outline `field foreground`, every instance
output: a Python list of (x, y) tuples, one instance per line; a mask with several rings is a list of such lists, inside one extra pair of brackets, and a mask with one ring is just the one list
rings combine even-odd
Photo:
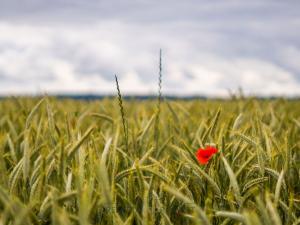
[[(259, 225), (300, 224), (300, 101), (240, 99), (229, 101), (163, 101), (159, 108), (155, 101), (125, 101), (121, 110), (117, 100), (107, 99), (89, 102), (73, 100), (10, 98), (0, 100), (0, 224), (6, 225), (17, 224), (21, 225), (38, 224), (82, 224), (142, 224), (248, 224)], [(200, 165), (194, 153), (206, 144), (215, 145), (219, 150), (206, 165)]]

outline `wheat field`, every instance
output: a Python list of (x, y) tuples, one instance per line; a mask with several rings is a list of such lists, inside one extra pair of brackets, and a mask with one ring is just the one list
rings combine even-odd
[[(269, 100), (260, 100), (253, 98), (225, 100), (162, 100), (158, 103), (154, 100), (124, 100), (120, 98), (91, 101), (85, 101), (50, 98), (8, 98), (0, 100), (0, 225), (59, 224), (63, 225), (74, 224), (89, 225), (98, 224), (135, 224), (139, 225), (162, 224), (235, 224), (260, 225), (300, 224), (300, 101), (279, 99)], [(196, 150), (208, 144), (216, 146), (219, 150), (206, 165), (199, 164), (195, 155)]]

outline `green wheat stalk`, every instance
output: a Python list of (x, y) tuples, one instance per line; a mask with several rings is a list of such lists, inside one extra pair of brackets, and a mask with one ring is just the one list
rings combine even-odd
[(122, 120), (123, 127), (125, 140), (126, 147), (127, 153), (128, 151), (128, 125), (126, 119), (124, 110), (122, 97), (120, 89), (118, 80), (117, 75), (115, 75), (115, 79), (117, 88), (118, 97), (118, 101), (120, 109), (121, 116)]
[(157, 151), (159, 148), (159, 120), (161, 108), (162, 94), (162, 90), (161, 92), (162, 86), (162, 49), (160, 49), (159, 54), (159, 69), (158, 86), (158, 94), (157, 101), (156, 112), (155, 129), (154, 131), (155, 147)]

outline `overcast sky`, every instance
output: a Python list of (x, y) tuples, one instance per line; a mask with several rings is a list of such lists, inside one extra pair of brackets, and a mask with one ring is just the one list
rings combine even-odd
[(46, 93), (50, 94), (65, 93), (81, 94), (85, 93), (96, 94), (115, 94), (114, 74), (118, 74), (121, 90), (125, 94), (151, 94), (157, 92), (158, 60), (159, 48), (163, 50), (163, 94), (190, 95), (228, 96), (229, 90), (236, 91), (240, 86), (246, 94), (268, 95), (284, 95), (289, 96), (300, 95), (300, 0), (258, 0), (246, 1), (222, 0), (218, 1), (204, 0), (167, 1), (159, 0), (116, 0), (112, 1), (94, 0), (0, 0), (0, 95)]

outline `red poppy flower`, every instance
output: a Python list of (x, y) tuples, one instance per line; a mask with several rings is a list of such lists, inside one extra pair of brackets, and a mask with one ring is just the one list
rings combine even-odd
[(218, 152), (218, 149), (212, 146), (206, 146), (205, 149), (199, 148), (196, 153), (196, 156), (200, 164), (204, 164), (203, 165), (208, 163), (208, 162), (214, 154)]

